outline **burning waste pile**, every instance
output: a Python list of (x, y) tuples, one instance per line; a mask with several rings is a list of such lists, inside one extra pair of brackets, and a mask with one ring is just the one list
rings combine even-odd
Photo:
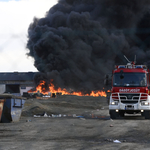
[(30, 24), (28, 31), (28, 38), (27, 47), (29, 50), (28, 55), (34, 58), (34, 65), (39, 70), (34, 79), (37, 87), (41, 82), (45, 81), (45, 90), (43, 91), (54, 93), (71, 94), (78, 93), (75, 95), (90, 95), (94, 94), (101, 96), (100, 92), (106, 92), (108, 89), (103, 90), (104, 85), (103, 84), (104, 76), (112, 70), (115, 64), (121, 64), (126, 63), (123, 57), (125, 54), (129, 60), (132, 60), (136, 54), (139, 65), (140, 63), (150, 64), (150, 46), (149, 42), (150, 34), (150, 1), (145, 0), (141, 1), (133, 0), (131, 1), (123, 0), (59, 0), (57, 4), (50, 9), (46, 14), (44, 18), (34, 18), (33, 23)]
[(48, 88), (48, 90), (46, 90), (45, 86), (46, 82), (45, 81), (41, 81), (39, 85), (36, 88), (36, 90), (29, 90), (28, 92), (28, 96), (34, 98), (40, 98), (42, 97), (46, 99), (50, 98), (50, 97), (54, 98), (61, 95), (71, 95), (84, 96), (92, 96), (96, 97), (98, 96), (102, 96), (106, 97), (106, 95), (105, 91), (100, 91), (96, 92), (92, 91), (90, 94), (86, 94), (82, 95), (84, 94), (81, 92), (77, 92), (71, 91), (73, 90), (68, 91), (65, 89), (60, 89), (62, 88), (55, 89), (54, 85), (51, 83)]

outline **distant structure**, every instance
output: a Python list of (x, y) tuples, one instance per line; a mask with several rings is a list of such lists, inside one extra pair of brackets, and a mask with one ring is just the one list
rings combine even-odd
[(24, 92), (26, 92), (33, 88), (34, 88), (34, 81), (33, 83), (34, 75), (38, 72), (0, 72), (0, 85), (4, 85), (5, 87), (5, 93), (12, 93), (18, 96), (22, 96)]

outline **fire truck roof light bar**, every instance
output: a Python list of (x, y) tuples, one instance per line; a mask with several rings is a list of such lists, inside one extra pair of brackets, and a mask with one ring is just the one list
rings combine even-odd
[(145, 65), (135, 65), (136, 63), (136, 56), (135, 54), (135, 58), (133, 62), (129, 61), (127, 57), (124, 55), (124, 56), (128, 63), (126, 64), (128, 65), (116, 65), (115, 68), (118, 69), (124, 69), (122, 68), (126, 69), (125, 68), (133, 69), (134, 68), (139, 69), (143, 69), (147, 70), (147, 66)]
[(147, 66), (143, 65), (138, 65), (126, 64), (128, 65), (123, 65), (115, 66), (115, 68), (122, 69), (128, 68), (131, 69), (135, 68), (138, 69), (143, 69), (147, 70)]

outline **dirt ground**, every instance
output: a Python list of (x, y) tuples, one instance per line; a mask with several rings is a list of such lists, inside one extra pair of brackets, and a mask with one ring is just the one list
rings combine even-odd
[(105, 97), (93, 97), (63, 96), (59, 96), (61, 97), (46, 99), (48, 100), (38, 99), (30, 99), (26, 100), (25, 106), (23, 109), (21, 118), (19, 122), (13, 123), (0, 123), (0, 150), (11, 150), (15, 149), (20, 150), (86, 150), (150, 150), (150, 120), (146, 120), (139, 115), (133, 116), (127, 116), (123, 119), (112, 120), (109, 116), (108, 105)]

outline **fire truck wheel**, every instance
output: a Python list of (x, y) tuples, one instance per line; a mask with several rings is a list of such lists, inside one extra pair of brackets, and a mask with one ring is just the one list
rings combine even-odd
[(112, 119), (117, 119), (119, 117), (119, 113), (118, 113), (114, 110), (110, 110), (109, 112), (111, 120)]
[(119, 115), (120, 117), (124, 117), (125, 112), (123, 111), (119, 111)]
[(144, 115), (145, 119), (150, 119), (150, 111), (146, 110), (148, 111), (144, 111), (143, 113), (143, 117)]

